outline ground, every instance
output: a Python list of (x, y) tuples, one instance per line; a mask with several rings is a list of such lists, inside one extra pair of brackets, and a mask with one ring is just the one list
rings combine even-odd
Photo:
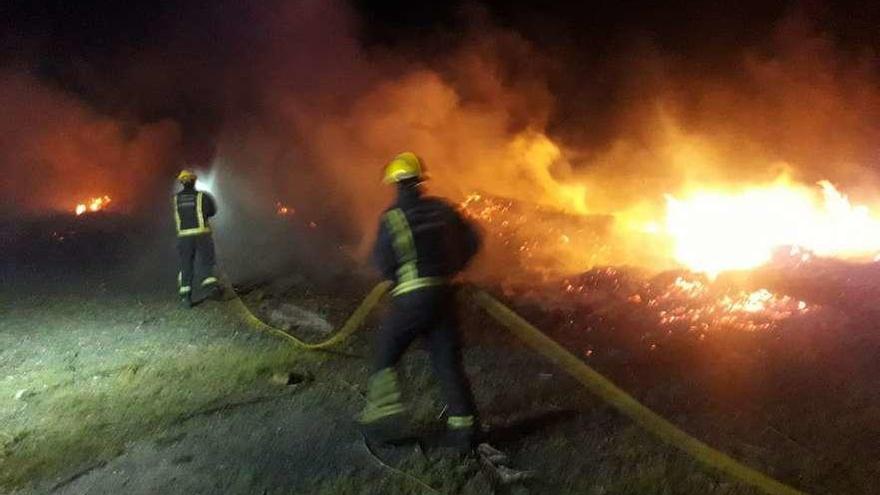
[[(93, 254), (74, 249), (52, 257), (20, 255), (2, 270), (0, 344), (0, 491), (12, 493), (397, 493), (746, 494), (755, 493), (655, 439), (586, 392), (576, 382), (517, 343), (499, 326), (464, 301), (461, 310), (468, 342), (465, 359), (491, 442), (511, 455), (514, 468), (536, 472), (535, 480), (499, 487), (477, 462), (451, 460), (411, 446), (376, 452), (368, 450), (352, 421), (362, 402), (370, 335), (376, 324), (375, 317), (336, 353), (308, 353), (249, 328), (230, 303), (207, 302), (189, 311), (178, 307), (174, 298), (173, 265), (130, 271), (132, 243), (117, 247), (112, 263), (96, 263)], [(880, 393), (875, 385), (878, 346), (870, 313), (847, 308), (849, 319), (837, 326), (816, 318), (816, 328), (799, 334), (719, 334), (695, 344), (684, 338), (655, 339), (663, 354), (643, 345), (646, 324), (631, 310), (593, 301), (590, 311), (552, 306), (544, 299), (508, 291), (507, 299), (524, 315), (677, 425), (750, 465), (810, 493), (869, 494), (879, 473), (876, 423), (880, 415)], [(371, 281), (355, 279), (345, 291), (301, 276), (271, 295), (309, 308), (339, 326)], [(442, 417), (443, 405), (433, 386), (425, 352), (415, 348), (403, 365), (414, 423), (428, 429)], [(244, 298), (254, 304), (254, 283)], [(292, 377), (287, 384), (272, 378), (279, 374)]]

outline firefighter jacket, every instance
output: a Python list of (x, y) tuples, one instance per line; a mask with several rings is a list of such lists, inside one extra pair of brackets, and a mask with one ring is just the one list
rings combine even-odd
[(454, 275), (463, 270), (479, 249), (480, 239), (476, 229), (453, 206), (438, 198), (422, 196), (417, 187), (401, 187), (397, 201), (382, 215), (373, 254), (374, 262), (385, 278), (393, 281), (395, 286), (391, 294), (395, 296), (430, 286), (444, 285)]
[(185, 188), (174, 196), (173, 205), (176, 227), (178, 237), (184, 237), (211, 233), (211, 228), (208, 219), (216, 214), (216, 204), (213, 198), (209, 193), (190, 188)]

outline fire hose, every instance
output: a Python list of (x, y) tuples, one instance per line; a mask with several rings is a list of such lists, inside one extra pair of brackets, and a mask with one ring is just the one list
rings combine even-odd
[(309, 343), (297, 338), (285, 331), (267, 324), (252, 313), (237, 293), (232, 301), (248, 324), (258, 330), (264, 331), (288, 341), (297, 347), (308, 350), (323, 350), (334, 346), (343, 342), (361, 327), (366, 318), (389, 290), (392, 283), (385, 281), (374, 286), (361, 303), (333, 336), (323, 342)]
[[(648, 408), (543, 333), (511, 309), (483, 290), (475, 287), (466, 289), (473, 302), (506, 328), (526, 345), (567, 372), (586, 388), (646, 430), (707, 466), (718, 470), (769, 495), (806, 495), (805, 493), (782, 483), (744, 464), (698, 440)], [(309, 350), (321, 350), (340, 344), (361, 327), (366, 318), (390, 288), (390, 282), (382, 282), (373, 288), (335, 335), (320, 343), (308, 343), (262, 321), (252, 313), (237, 294), (233, 300), (246, 322), (255, 328), (283, 338), (298, 347)]]

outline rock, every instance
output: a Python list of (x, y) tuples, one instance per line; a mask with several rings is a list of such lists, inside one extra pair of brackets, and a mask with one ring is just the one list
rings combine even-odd
[(27, 389), (22, 389), (17, 391), (14, 395), (15, 400), (22, 400), (32, 396), (36, 393)]
[(323, 334), (328, 334), (333, 331), (333, 327), (326, 319), (314, 312), (305, 309), (290, 303), (283, 303), (277, 307), (268, 311), (267, 317), (270, 324), (285, 331), (296, 328), (297, 329), (309, 330)]
[(279, 371), (274, 373), (270, 378), (271, 382), (278, 385), (294, 385), (305, 382), (310, 380), (312, 378), (307, 374), (303, 374), (287, 371)]
[(482, 443), (477, 447), (477, 452), (482, 465), (488, 471), (498, 484), (505, 486), (524, 482), (532, 479), (536, 477), (537, 473), (533, 471), (524, 471), (513, 469), (508, 466), (509, 460), (508, 456), (504, 453), (496, 449), (487, 443)]
[(481, 443), (478, 447), (477, 451), (484, 461), (491, 463), (493, 466), (506, 465), (509, 463), (509, 459), (506, 454), (496, 449), (487, 443)]
[(503, 485), (511, 485), (509, 484), (520, 483), (535, 478), (537, 473), (533, 471), (520, 471), (504, 466), (496, 466), (495, 468), (499, 481)]

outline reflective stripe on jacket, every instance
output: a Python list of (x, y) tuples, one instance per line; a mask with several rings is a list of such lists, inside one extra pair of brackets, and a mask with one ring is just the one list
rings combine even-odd
[(391, 295), (399, 295), (423, 288), (445, 284), (450, 278), (463, 269), (478, 250), (479, 238), (473, 226), (462, 217), (454, 207), (437, 198), (422, 197), (417, 190), (402, 189), (397, 203), (382, 216), (373, 257), (376, 264), (384, 276), (396, 283)]
[(178, 237), (207, 234), (212, 232), (208, 219), (216, 213), (216, 205), (210, 194), (192, 189), (185, 189), (174, 196), (173, 201), (173, 208), (177, 233)]

